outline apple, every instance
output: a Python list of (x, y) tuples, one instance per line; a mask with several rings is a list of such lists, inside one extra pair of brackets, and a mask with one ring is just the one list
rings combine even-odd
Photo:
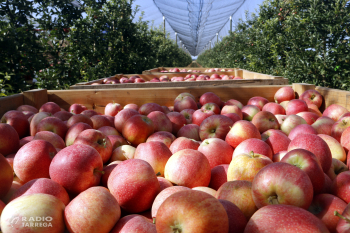
[(280, 88), (276, 93), (275, 92), (274, 99), (276, 103), (280, 103), (284, 101), (289, 101), (293, 99), (295, 99), (295, 93), (293, 89), (290, 87), (288, 86)]
[(259, 154), (252, 152), (248, 153), (239, 153), (235, 155), (230, 163), (227, 174), (227, 180), (229, 181), (240, 180), (246, 180), (252, 182), (256, 174), (264, 167), (268, 165), (273, 163), (271, 159), (264, 155)]
[(58, 135), (52, 132), (48, 131), (42, 131), (37, 133), (36, 134), (32, 140), (44, 140), (50, 143), (56, 148), (62, 149), (65, 147), (66, 147), (64, 140)]
[(281, 131), (288, 135), (291, 131), (292, 129), (299, 125), (303, 124), (307, 124), (307, 122), (301, 117), (297, 115), (288, 115), (284, 120), (280, 126)]
[(333, 158), (332, 159), (332, 163), (331, 167), (327, 173), (326, 173), (331, 180), (333, 181), (340, 173), (345, 171), (349, 171), (349, 169), (344, 162), (341, 162), (340, 160)]
[(133, 215), (129, 215), (125, 216), (119, 220), (110, 232), (111, 233), (127, 233), (131, 232), (150, 233), (157, 233), (155, 224), (152, 223), (152, 221), (141, 215), (135, 214), (131, 214)]
[(177, 137), (184, 137), (195, 140), (195, 141), (199, 141), (201, 140), (199, 134), (199, 129), (200, 129), (198, 125), (194, 124), (188, 124), (180, 128), (180, 129), (177, 134)]
[(109, 135), (107, 136), (111, 142), (112, 146), (112, 150), (114, 150), (118, 147), (124, 145), (129, 145), (129, 144), (125, 139), (124, 137), (117, 135)]
[[(212, 111), (216, 114), (220, 114), (220, 109), (219, 105), (218, 105), (214, 103), (208, 103), (204, 104), (201, 108), (201, 110), (205, 111), (203, 112), (208, 111)], [(237, 107), (235, 106), (235, 108), (239, 108)]]
[(114, 127), (110, 126), (101, 126), (103, 127), (96, 129), (101, 132), (105, 135), (107, 136), (114, 135), (121, 136), (120, 134)]
[(172, 133), (167, 132), (163, 131), (159, 131), (152, 134), (147, 138), (146, 142), (153, 141), (158, 141), (163, 142), (169, 149), (172, 143), (176, 138)]
[(226, 104), (224, 105), (235, 105), (241, 109), (243, 108), (243, 104), (239, 101), (234, 99), (230, 99), (224, 103)]
[(282, 151), (287, 151), (290, 141), (291, 141), (286, 134), (279, 130), (271, 129), (269, 129), (261, 134), (262, 141), (263, 141), (269, 145), (272, 150), (272, 152), (274, 155)]
[(230, 131), (230, 127), (234, 124), (232, 120), (230, 118), (223, 115), (212, 115), (203, 120), (199, 127), (199, 134), (200, 138), (202, 141), (209, 138), (216, 138), (225, 139), (226, 135)]
[(160, 111), (153, 111), (146, 116), (153, 121), (154, 129), (155, 132), (159, 131), (163, 131), (172, 132), (172, 123), (165, 113), (164, 113)]
[(177, 192), (168, 197), (159, 208), (156, 217), (156, 226), (157, 232), (192, 232), (194, 228), (196, 233), (201, 233), (224, 232), (228, 232), (229, 228), (229, 222), (227, 214), (224, 207), (222, 205), (216, 198), (204, 192), (192, 190), (183, 191)]
[(259, 209), (267, 205), (282, 204), (286, 204), (296, 206), (307, 210), (313, 200), (313, 187), (309, 176), (299, 168), (287, 163), (277, 162), (268, 165), (261, 169), (256, 175), (252, 183), (252, 194), (254, 202)]
[(175, 135), (177, 135), (177, 133), (180, 129), (180, 128), (186, 124), (186, 119), (181, 113), (177, 112), (171, 112), (165, 115), (170, 119), (170, 120), (172, 123), (172, 133)]
[(96, 111), (92, 110), (83, 110), (85, 111), (81, 112), (81, 114), (89, 117), (90, 119), (91, 116), (98, 115), (98, 113)]
[(65, 111), (58, 111), (60, 112), (56, 112), (53, 116), (63, 121), (68, 121), (73, 115), (72, 113)]
[(123, 127), (126, 121), (131, 117), (135, 115), (140, 115), (137, 110), (131, 108), (127, 108), (122, 110), (115, 116), (114, 123), (114, 125), (118, 132), (122, 132)]
[(195, 190), (204, 192), (213, 196), (214, 198), (216, 195), (216, 190), (213, 189), (209, 187), (199, 186), (192, 188), (192, 190)]
[(191, 149), (185, 149), (177, 152), (172, 155), (167, 162), (164, 170), (165, 178), (177, 185), (184, 186), (191, 188), (199, 186), (208, 186), (210, 181), (211, 171), (210, 165), (208, 160), (205, 155), (198, 151)]
[(8, 111), (2, 116), (1, 120), (1, 123), (5, 123), (10, 125), (15, 129), (18, 134), (19, 138), (22, 138), (29, 135), (30, 129), (30, 125), (28, 120), (26, 117), (22, 112), (14, 110), (10, 110), (12, 111)]
[(0, 199), (4, 198), (11, 188), (11, 187), (13, 180), (13, 170), (11, 166), (5, 157), (1, 154), (0, 155)]
[(342, 134), (340, 140), (341, 145), (343, 146), (346, 152), (350, 151), (350, 127), (348, 128), (346, 128)]
[(329, 106), (324, 110), (323, 115), (324, 116), (328, 117), (334, 120), (334, 121), (338, 121), (342, 115), (348, 112), (349, 112), (345, 107), (335, 104), (333, 104)]
[(130, 145), (121, 145), (113, 150), (110, 158), (110, 162), (117, 161), (123, 161), (129, 159), (133, 159), (134, 157), (135, 152), (136, 148)]
[(91, 119), (87, 115), (81, 114), (76, 114), (74, 115), (70, 118), (69, 118), (67, 122), (67, 127), (69, 128), (71, 127), (75, 124), (80, 122), (85, 123), (92, 127), (93, 127), (93, 123)]
[(154, 125), (151, 119), (150, 119), (146, 116), (142, 115), (138, 114), (140, 115), (134, 115), (132, 116), (125, 122), (121, 132), (122, 132), (123, 137), (128, 141), (134, 146), (136, 146), (146, 141), (149, 136), (154, 133)]
[(122, 162), (112, 171), (108, 180), (107, 184), (108, 188), (113, 196), (115, 197), (122, 209), (128, 212), (133, 213), (139, 213), (144, 211), (150, 209), (154, 200), (160, 191), (160, 186), (158, 180), (154, 171), (152, 167), (145, 161), (138, 159), (131, 159)]
[(317, 131), (311, 126), (307, 124), (306, 124), (297, 125), (297, 126), (291, 130), (288, 136), (289, 139), (292, 140), (297, 137), (301, 134), (310, 134), (317, 135)]
[(96, 130), (104, 126), (113, 126), (112, 122), (106, 117), (101, 115), (93, 115), (95, 116), (91, 116), (90, 118), (93, 124), (92, 125), (93, 129), (97, 129)]
[[(244, 233), (264, 233), (277, 232), (292, 233), (296, 232), (301, 233), (307, 233), (311, 232), (316, 233), (329, 233), (329, 231), (323, 222), (311, 213), (304, 209), (290, 205), (283, 204), (279, 205), (268, 205), (263, 207), (256, 212), (251, 218), (248, 222), (245, 229)], [(281, 219), (280, 221), (276, 221), (276, 219)]]
[(169, 181), (163, 177), (159, 177), (159, 176), (157, 177), (160, 187), (160, 191), (161, 191), (167, 188), (172, 187), (173, 187), (173, 184)]
[(193, 124), (197, 124), (199, 127), (203, 121), (210, 116), (211, 116), (216, 114), (212, 111), (210, 111), (199, 109), (195, 111), (192, 116), (192, 122)]
[(288, 147), (288, 151), (289, 151), (300, 148), (301, 149), (305, 149), (311, 152), (317, 157), (320, 162), (322, 168), (325, 173), (329, 170), (332, 163), (332, 155), (330, 150), (327, 144), (323, 139), (316, 135), (310, 134), (300, 134), (299, 136), (293, 139), (290, 143)]
[(253, 105), (257, 106), (260, 110), (261, 111), (264, 105), (268, 103), (270, 102), (266, 99), (266, 98), (258, 96), (254, 96), (256, 97), (253, 97), (248, 100), (247, 105)]
[(273, 113), (275, 115), (279, 114), (280, 115), (285, 115), (286, 113), (285, 109), (279, 104), (271, 102), (266, 104), (265, 104), (262, 109), (262, 111), (267, 111)]
[(30, 111), (34, 113), (38, 113), (39, 111), (36, 107), (29, 105), (21, 105), (15, 110), (20, 111)]
[(249, 154), (252, 152), (256, 154), (264, 155), (265, 156), (272, 160), (273, 154), (273, 153), (269, 145), (265, 142), (260, 139), (254, 138), (249, 138), (251, 139), (247, 139), (242, 142), (236, 147), (232, 156), (232, 158), (233, 158), (238, 155), (243, 154)]
[(336, 211), (342, 213), (348, 204), (344, 202), (344, 201), (337, 197), (331, 194), (320, 194), (315, 196), (308, 210), (321, 220), (326, 226), (330, 232), (337, 232), (336, 230), (337, 224), (340, 218), (334, 214), (335, 212)]
[(34, 140), (24, 145), (24, 146), (19, 149), (15, 156), (13, 165), (14, 171), (16, 175), (19, 179), (25, 183), (31, 180), (39, 178), (50, 178), (49, 171), (50, 164), (53, 158), (56, 154), (56, 150), (54, 146), (50, 143), (46, 141), (42, 140)]
[(318, 134), (318, 136), (324, 140), (327, 144), (331, 152), (333, 158), (337, 159), (345, 163), (346, 161), (346, 153), (344, 149), (338, 141), (334, 138), (328, 135), (322, 134)]
[(74, 141), (73, 145), (76, 144), (81, 144), (88, 145), (92, 147), (97, 150), (100, 155), (102, 159), (103, 163), (106, 163), (110, 158), (112, 154), (112, 150), (113, 148), (109, 138), (100, 131), (93, 129), (87, 129), (78, 134), (78, 135)]
[(182, 114), (182, 116), (183, 114), (186, 120), (186, 124), (192, 124), (192, 116), (195, 111), (196, 110), (190, 109), (185, 109), (180, 112)]
[(294, 99), (290, 101), (289, 101), (286, 107), (286, 115), (294, 115), (301, 112), (305, 112), (308, 111), (308, 107), (305, 101), (300, 99)]
[(122, 162), (123, 161), (113, 161), (103, 168), (103, 171), (104, 173), (101, 178), (100, 185), (106, 188), (107, 188), (107, 185), (108, 179), (111, 173), (116, 166)]
[(47, 112), (53, 114), (54, 114), (59, 111), (61, 111), (61, 110), (60, 106), (53, 102), (48, 102), (44, 104), (40, 107), (39, 112)]
[(55, 233), (64, 232), (65, 226), (63, 215), (64, 210), (65, 206), (61, 200), (54, 196), (47, 194), (38, 193), (20, 197), (8, 203), (2, 212), (1, 219), (1, 225), (0, 225), (2, 232), (50, 232)]
[(323, 188), (324, 184), (324, 178), (323, 180), (324, 174), (322, 168), (316, 156), (312, 153), (311, 152), (304, 149), (295, 149), (290, 151), (279, 161), (281, 162), (288, 163), (297, 167), (304, 171), (309, 177), (313, 186), (314, 194), (316, 194), (320, 193)]
[(321, 117), (316, 120), (312, 125), (312, 127), (316, 130), (318, 134), (322, 134), (331, 135), (333, 125), (335, 122), (334, 120), (328, 117), (321, 116)]
[(22, 111), (22, 113), (23, 113), (25, 117), (28, 121), (30, 124), (30, 122), (32, 118), (32, 117), (36, 114), (30, 111)]
[(252, 124), (254, 124), (259, 131), (261, 134), (269, 129), (279, 129), (279, 127), (280, 127), (277, 119), (274, 115), (273, 113), (266, 111), (261, 111), (254, 115), (254, 116), (252, 119)]
[(211, 179), (209, 185), (209, 187), (215, 190), (218, 190), (221, 186), (222, 185), (227, 182), (227, 173), (229, 165), (230, 164), (223, 164), (216, 166), (211, 169)]
[(157, 176), (164, 176), (164, 169), (166, 164), (168, 160), (172, 155), (172, 153), (169, 149), (164, 143), (155, 141), (151, 141), (151, 142), (142, 143), (138, 145), (135, 151), (134, 155), (134, 159), (140, 159), (145, 161), (149, 163), (152, 167), (154, 171)]
[(346, 202), (348, 204), (350, 201), (350, 197), (349, 193), (350, 187), (350, 171), (344, 171), (337, 175), (333, 181), (332, 184), (331, 191), (332, 189), (332, 194), (340, 198)]
[(252, 182), (244, 180), (236, 180), (234, 181), (229, 181), (225, 183), (218, 189), (216, 194), (216, 198), (220, 200), (226, 200), (231, 202), (237, 206), (243, 213), (247, 219), (250, 219), (253, 214), (257, 211), (257, 208), (253, 200), (251, 191), (252, 183)]
[(307, 123), (307, 124), (312, 125), (320, 116), (315, 113), (308, 111), (304, 112), (300, 112), (295, 115), (297, 115), (302, 117)]
[(137, 111), (138, 111), (139, 108), (137, 104), (131, 103), (130, 104), (126, 104), (123, 109), (133, 109)]
[(240, 120), (240, 121), (235, 122), (226, 136), (225, 141), (234, 148), (235, 148), (243, 141), (250, 138), (254, 138), (261, 139), (261, 136), (259, 131), (256, 127), (255, 125), (248, 121), (244, 120)]
[(92, 126), (86, 123), (80, 122), (78, 122), (70, 127), (67, 132), (65, 138), (66, 146), (69, 146), (73, 144), (77, 136), (83, 131), (87, 129), (92, 129)]
[(53, 117), (47, 117), (43, 119), (42, 119), (38, 125), (37, 126), (37, 132), (44, 131), (50, 131), (56, 134), (62, 138), (63, 139), (65, 138), (68, 128), (66, 124), (61, 120), (57, 118)]
[(84, 105), (76, 103), (74, 104), (72, 104), (69, 108), (68, 112), (71, 113), (75, 114), (79, 114), (83, 111), (88, 109), (84, 106)]
[(114, 103), (108, 103), (105, 108), (104, 113), (105, 115), (114, 116), (120, 111), (123, 109), (122, 105), (118, 103), (112, 102)]
[(152, 205), (151, 211), (152, 217), (152, 218), (156, 218), (157, 213), (159, 208), (166, 199), (173, 194), (177, 192), (188, 190), (192, 190), (190, 188), (183, 186), (172, 186), (160, 192), (156, 197)]
[(209, 162), (210, 166), (211, 170), (212, 169), (217, 166), (223, 164), (228, 164), (230, 163), (232, 159), (233, 149), (228, 143), (221, 139), (217, 138), (208, 138), (210, 139), (205, 139), (200, 145), (198, 148), (198, 151), (204, 154), (207, 158)]
[(181, 150), (188, 149), (190, 149), (197, 150), (200, 145), (200, 142), (196, 141), (195, 140), (184, 137), (177, 137), (172, 143), (169, 148), (170, 150), (173, 154)]
[(164, 111), (162, 111), (166, 114), (169, 114), (167, 113), (171, 112), (169, 108), (170, 107), (164, 106), (160, 106), (162, 107)]
[(48, 194), (54, 196), (58, 198), (66, 205), (71, 201), (67, 192), (61, 185), (54, 181), (48, 178), (39, 178), (30, 181), (26, 183), (17, 189), (13, 194), (11, 198), (11, 201), (21, 196), (32, 195), (30, 194), (41, 193)]
[(337, 211), (334, 212), (334, 215), (339, 217), (340, 218), (337, 224), (336, 228), (336, 232), (339, 233), (345, 233), (349, 231), (350, 227), (350, 221), (349, 216), (350, 218), (349, 211), (349, 205), (347, 205), (341, 214)]
[(251, 121), (256, 114), (261, 111), (258, 106), (252, 105), (247, 105), (242, 108), (242, 119), (244, 120)]
[(202, 106), (206, 104), (207, 103), (214, 103), (218, 105), (219, 106), (221, 106), (221, 101), (220, 97), (215, 94), (216, 93), (211, 92), (207, 92), (203, 94), (202, 94), (199, 100), (199, 101)]
[(143, 115), (147, 116), (150, 113), (154, 111), (159, 111), (164, 112), (163, 108), (158, 104), (154, 103), (147, 103), (140, 106), (139, 111), (140, 114)]
[(19, 148), (20, 142), (20, 140), (17, 131), (10, 125), (4, 123), (0, 123), (0, 154), (6, 156), (13, 153), (16, 153)]
[(236, 205), (229, 201), (225, 200), (219, 200), (219, 201), (223, 206), (225, 209), (229, 219), (229, 232), (232, 232), (243, 233), (246, 225), (247, 223), (247, 219), (243, 213)]
[(238, 106), (234, 105), (224, 105), (222, 109), (220, 114), (223, 115), (227, 114), (228, 113), (233, 113), (237, 114), (240, 118), (241, 119), (243, 119), (243, 115), (242, 111)]
[(180, 112), (185, 109), (190, 109), (197, 110), (198, 108), (195, 99), (190, 96), (186, 95), (181, 95), (181, 94), (175, 98), (174, 103), (174, 111), (179, 112)]
[(303, 92), (298, 98), (303, 100), (308, 104), (314, 104), (319, 108), (321, 107), (323, 99), (322, 95), (317, 91), (315, 90), (311, 90), (311, 89)]
[(350, 126), (350, 116), (344, 116), (346, 117), (342, 117), (332, 125), (331, 132), (330, 136), (331, 135), (334, 138), (339, 142), (340, 142), (340, 137), (341, 139), (342, 134), (345, 130), (347, 128)]
[(90, 146), (82, 144), (74, 144), (59, 151), (51, 162), (49, 170), (50, 178), (64, 187), (69, 194), (76, 195), (91, 187), (99, 184), (103, 171), (103, 164), (102, 159), (100, 155), (97, 150)]

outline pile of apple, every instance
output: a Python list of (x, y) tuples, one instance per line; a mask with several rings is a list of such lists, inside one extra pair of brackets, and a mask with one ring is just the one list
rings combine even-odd
[(169, 82), (190, 81), (195, 81), (216, 80), (227, 80), (238, 79), (242, 79), (241, 77), (230, 75), (226, 75), (212, 74), (211, 76), (203, 74), (198, 75), (194, 74), (189, 74), (184, 77), (180, 76), (176, 76), (171, 78), (165, 75), (159, 77), (155, 77), (149, 81), (144, 80), (144, 79), (137, 75), (129, 77), (124, 76), (119, 79), (115, 77), (110, 77), (103, 79), (102, 83), (101, 83), (94, 82), (90, 84), (92, 85), (108, 84), (129, 83), (133, 83), (164, 82)]
[[(190, 70), (175, 68), (167, 70), (162, 70), (159, 72), (165, 72), (163, 73), (172, 72), (203, 72), (199, 70), (194, 70), (188, 69)], [(204, 72), (233, 72), (233, 70), (232, 69), (216, 68), (209, 68), (211, 69), (206, 69)]]
[(315, 90), (306, 91), (296, 99), (294, 90), (290, 87), (282, 87), (275, 94), (275, 103), (258, 96), (253, 97), (244, 105), (236, 99), (222, 100), (215, 93), (207, 92), (197, 99), (189, 93), (183, 93), (177, 96), (172, 106), (161, 106), (156, 103), (146, 103), (141, 106), (131, 103), (124, 106), (114, 102), (107, 104), (103, 115), (80, 104), (72, 104), (67, 112), (52, 102), (45, 103), (39, 110), (26, 104), (6, 113), (1, 117), (0, 130), (0, 226), (2, 232), (159, 232), (221, 232), (269, 233), (276, 232), (333, 232), (344, 233), (350, 231), (350, 161), (350, 112), (344, 107), (333, 104), (321, 112), (322, 96)]

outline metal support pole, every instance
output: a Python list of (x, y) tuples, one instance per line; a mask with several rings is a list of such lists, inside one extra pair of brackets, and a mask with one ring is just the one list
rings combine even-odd
[(175, 32), (176, 42), (177, 45), (177, 32)]
[(211, 41), (209, 41), (209, 50), (211, 50)]
[(163, 25), (164, 35), (164, 39), (166, 39), (165, 25), (165, 16), (163, 16)]
[(232, 16), (230, 16), (230, 32), (232, 32)]
[(217, 39), (217, 44), (218, 42), (218, 33), (216, 33)]

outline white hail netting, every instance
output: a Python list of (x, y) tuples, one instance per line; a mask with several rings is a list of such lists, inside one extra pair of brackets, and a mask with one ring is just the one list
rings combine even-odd
[(239, 19), (245, 19), (245, 12), (256, 12), (256, 10), (263, 0), (134, 0), (134, 6), (139, 5), (139, 17), (143, 11), (143, 20), (149, 21), (152, 26), (157, 27), (163, 24), (163, 16), (165, 17), (166, 25), (165, 23), (166, 32), (170, 34), (171, 39), (176, 40), (176, 32), (178, 45), (186, 50), (193, 56), (199, 55), (203, 50), (214, 46), (216, 42), (221, 40), (223, 37), (228, 35), (230, 30), (230, 16), (232, 16), (232, 24), (233, 30)]

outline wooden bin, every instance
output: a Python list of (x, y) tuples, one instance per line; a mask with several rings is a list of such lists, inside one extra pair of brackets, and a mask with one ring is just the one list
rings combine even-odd
[[(70, 89), (109, 89), (132, 88), (155, 88), (178, 87), (210, 86), (231, 85), (237, 86), (248, 85), (287, 85), (289, 80), (280, 76), (275, 76), (257, 73), (238, 69), (239, 75), (235, 75), (241, 77), (244, 79), (230, 80), (222, 80), (200, 81), (193, 81), (189, 82), (185, 81), (181, 82), (163, 82), (141, 83), (103, 84), (103, 79), (94, 80), (94, 81), (78, 83), (70, 87)], [(128, 77), (137, 75), (142, 78), (149, 81), (155, 77), (159, 77), (163, 75), (167, 75), (170, 78), (177, 76), (184, 77), (189, 74), (201, 74), (199, 73), (160, 73), (158, 74), (120, 74), (113, 76), (119, 79), (123, 76)], [(93, 83), (99, 83), (103, 85), (90, 85)]]
[[(188, 92), (198, 98), (205, 92), (214, 92), (224, 101), (231, 99), (236, 99), (240, 101), (245, 105), (250, 98), (254, 96), (261, 96), (267, 98), (270, 102), (274, 101), (274, 95), (278, 89), (287, 85), (253, 85), (251, 86), (214, 86), (192, 87), (154, 88), (135, 88), (113, 89), (64, 90), (34, 90), (23, 92), (25, 93), (0, 98), (0, 113), (1, 117), (7, 111), (14, 110), (19, 106), (25, 104), (31, 105), (37, 108), (48, 101), (57, 103), (61, 107), (67, 110), (74, 103), (79, 103), (84, 105), (89, 109), (93, 109), (98, 112), (103, 113), (106, 105), (114, 101), (123, 105), (130, 103), (141, 105), (145, 103), (153, 102), (167, 106), (172, 106), (177, 95), (184, 92)], [(309, 89), (315, 89), (321, 93), (324, 97), (323, 105), (321, 110), (332, 104), (338, 104), (350, 110), (350, 92), (334, 89), (326, 88), (308, 84), (293, 84), (292, 86), (296, 93), (300, 94)]]

